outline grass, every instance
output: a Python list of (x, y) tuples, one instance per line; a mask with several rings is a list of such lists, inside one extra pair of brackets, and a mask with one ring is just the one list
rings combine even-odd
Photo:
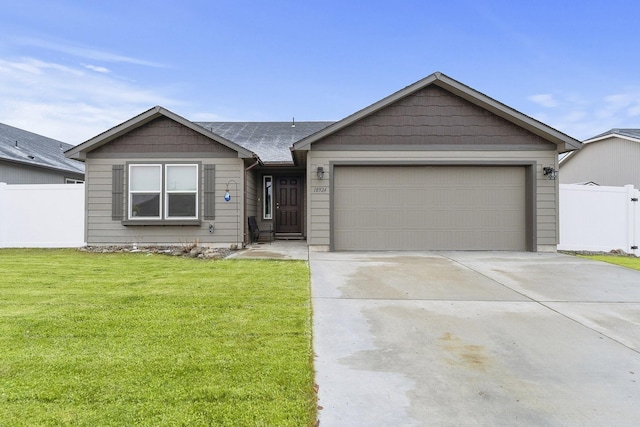
[(93, 426), (307, 426), (315, 422), (316, 410), (312, 363), (309, 276), (307, 263), (295, 261), (227, 260), (207, 261), (147, 254), (97, 254), (66, 250), (0, 250), (0, 426), (68, 425)]
[(634, 257), (621, 256), (601, 255), (580, 255), (583, 257), (591, 259), (596, 260), (602, 261), (614, 264), (637, 270), (640, 270), (640, 258)]

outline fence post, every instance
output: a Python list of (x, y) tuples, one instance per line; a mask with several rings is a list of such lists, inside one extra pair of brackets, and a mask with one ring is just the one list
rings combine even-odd
[(628, 234), (629, 236), (629, 244), (628, 253), (631, 253), (637, 256), (640, 256), (640, 249), (638, 248), (640, 244), (640, 202), (639, 198), (640, 194), (640, 190), (634, 189), (634, 185), (624, 185), (627, 190), (627, 196), (629, 224)]
[(0, 248), (5, 247), (6, 236), (7, 220), (7, 211), (8, 207), (6, 201), (6, 193), (7, 183), (0, 182)]

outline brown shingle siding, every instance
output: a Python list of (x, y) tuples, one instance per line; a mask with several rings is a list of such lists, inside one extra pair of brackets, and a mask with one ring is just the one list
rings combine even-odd
[(200, 153), (235, 153), (235, 151), (218, 143), (214, 142), (209, 138), (194, 131), (166, 117), (161, 117), (146, 124), (92, 151), (93, 156), (104, 154), (123, 153), (172, 153), (177, 152)]
[(396, 144), (409, 145), (529, 145), (539, 148), (547, 147), (555, 149), (555, 145), (502, 118), (495, 115), (437, 86), (429, 86), (413, 94), (366, 117), (314, 144), (316, 148), (340, 145), (392, 145)]

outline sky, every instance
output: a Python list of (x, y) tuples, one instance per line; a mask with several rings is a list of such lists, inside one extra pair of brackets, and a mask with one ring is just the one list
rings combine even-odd
[(292, 121), (337, 121), (437, 71), (581, 141), (613, 128), (640, 128), (640, 31), (637, 26), (640, 4), (637, 0), (562, 0), (512, 1), (455, 0), (335, 1), (156, 0), (100, 1), (72, 0), (0, 0), (0, 122), (72, 144), (81, 143), (159, 104), (192, 121)]

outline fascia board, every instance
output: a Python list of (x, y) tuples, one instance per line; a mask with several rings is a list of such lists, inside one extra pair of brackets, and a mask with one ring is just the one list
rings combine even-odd
[(293, 146), (293, 150), (309, 150), (312, 143), (340, 130), (341, 129), (368, 116), (385, 107), (429, 85), (435, 80), (438, 73), (435, 73), (384, 98), (365, 108), (360, 110), (337, 122), (310, 136), (297, 142)]
[(500, 102), (438, 72), (438, 78), (435, 84), (459, 96), (464, 99), (489, 111), (543, 138), (555, 143), (559, 146), (559, 151), (569, 151), (576, 150), (581, 148), (581, 142), (538, 121)]
[(243, 158), (258, 158), (254, 153), (198, 125), (160, 106), (156, 106), (135, 117), (100, 134), (93, 138), (66, 151), (65, 155), (69, 158), (80, 160), (86, 159), (86, 154), (91, 151), (155, 119), (162, 116), (169, 118), (209, 138), (238, 152), (238, 157)]
[(160, 107), (163, 115), (181, 124), (186, 127), (227, 147), (238, 152), (238, 158), (257, 158), (256, 154), (219, 135), (212, 132), (207, 129), (192, 122), (170, 111)]
[(313, 143), (405, 97), (429, 85), (434, 84), (519, 126), (558, 145), (558, 151), (562, 152), (576, 150), (581, 148), (581, 143), (565, 134), (554, 129), (487, 96), (439, 72), (435, 72), (429, 76), (388, 96), (377, 102), (363, 109), (294, 144), (293, 150), (308, 150)]
[(68, 158), (72, 158), (80, 160), (86, 159), (86, 154), (91, 151), (134, 129), (160, 116), (160, 106), (156, 106), (96, 136), (66, 151), (65, 154)]
[(610, 134), (587, 140), (583, 142), (583, 144), (587, 144), (601, 141), (612, 138), (617, 138), (634, 142), (640, 143), (640, 139), (618, 134)]
[(562, 165), (567, 162), (569, 158), (573, 157), (574, 154), (578, 152), (578, 150), (577, 150), (569, 152), (566, 156), (559, 160), (559, 166)]

